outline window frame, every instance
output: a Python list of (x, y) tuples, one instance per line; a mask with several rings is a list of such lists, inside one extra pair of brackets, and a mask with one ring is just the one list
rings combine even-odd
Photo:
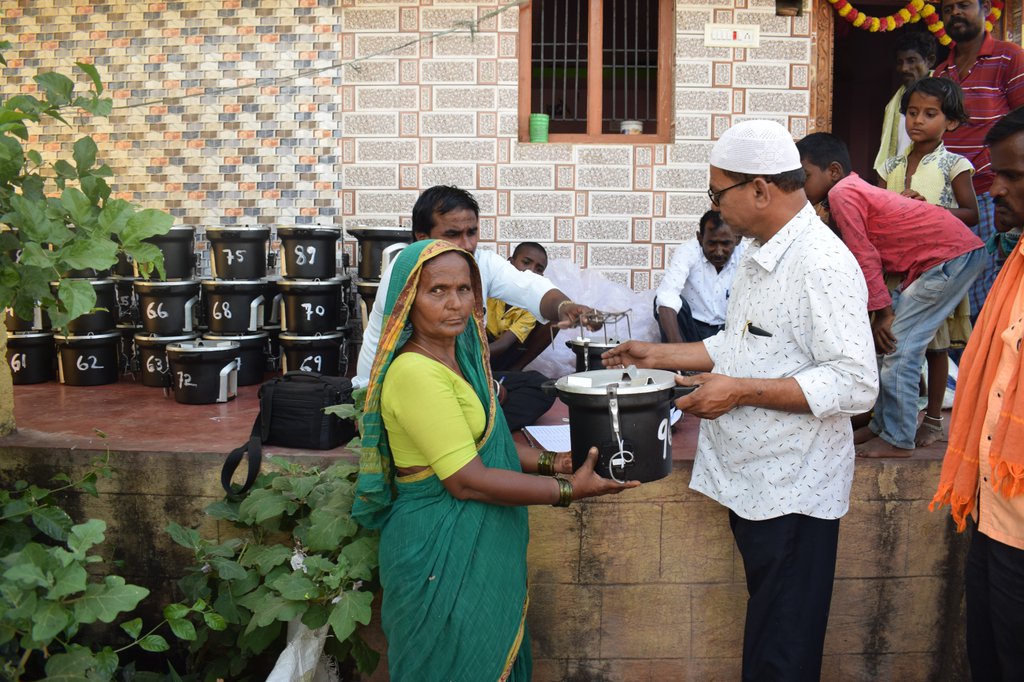
[[(634, 135), (601, 132), (603, 111), (602, 93), (603, 61), (603, 0), (587, 0), (589, 4), (588, 40), (587, 119), (587, 133), (550, 133), (548, 143), (610, 143), (633, 144), (668, 143), (673, 141), (675, 124), (673, 112), (674, 95), (673, 78), (675, 67), (675, 0), (658, 0), (659, 22), (658, 38), (657, 115), (657, 132)], [(521, 7), (519, 16), (518, 129), (518, 142), (529, 142), (529, 123), (532, 89), (532, 2), (528, 2)]]

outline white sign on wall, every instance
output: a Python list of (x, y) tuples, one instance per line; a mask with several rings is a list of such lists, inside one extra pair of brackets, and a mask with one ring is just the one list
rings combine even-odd
[(705, 33), (704, 46), (712, 47), (759, 48), (759, 26), (748, 24), (727, 24), (707, 23), (705, 27)]

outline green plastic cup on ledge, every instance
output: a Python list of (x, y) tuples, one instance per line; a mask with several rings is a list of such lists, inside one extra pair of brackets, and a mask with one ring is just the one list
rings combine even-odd
[(530, 115), (529, 128), (529, 134), (530, 142), (547, 142), (549, 129), (549, 115), (540, 113), (534, 113)]

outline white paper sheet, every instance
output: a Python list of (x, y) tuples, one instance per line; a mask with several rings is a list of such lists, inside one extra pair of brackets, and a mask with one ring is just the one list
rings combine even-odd
[(566, 452), (571, 450), (570, 429), (569, 424), (560, 424), (556, 425), (532, 425), (524, 427), (527, 438), (539, 448), (556, 452)]

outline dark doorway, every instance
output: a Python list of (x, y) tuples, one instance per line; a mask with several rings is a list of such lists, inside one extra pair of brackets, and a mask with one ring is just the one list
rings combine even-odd
[[(873, 166), (881, 135), (883, 114), (886, 104), (900, 84), (894, 70), (895, 46), (902, 31), (927, 31), (922, 21), (890, 32), (872, 33), (853, 27), (837, 15), (835, 19), (834, 52), (832, 132), (842, 138), (849, 146), (853, 170), (871, 183), (878, 181)], [(870, 0), (861, 0), (856, 3), (857, 8), (873, 16), (884, 17), (899, 10), (904, 4), (881, 3)], [(946, 58), (947, 50), (940, 46), (938, 60)]]

